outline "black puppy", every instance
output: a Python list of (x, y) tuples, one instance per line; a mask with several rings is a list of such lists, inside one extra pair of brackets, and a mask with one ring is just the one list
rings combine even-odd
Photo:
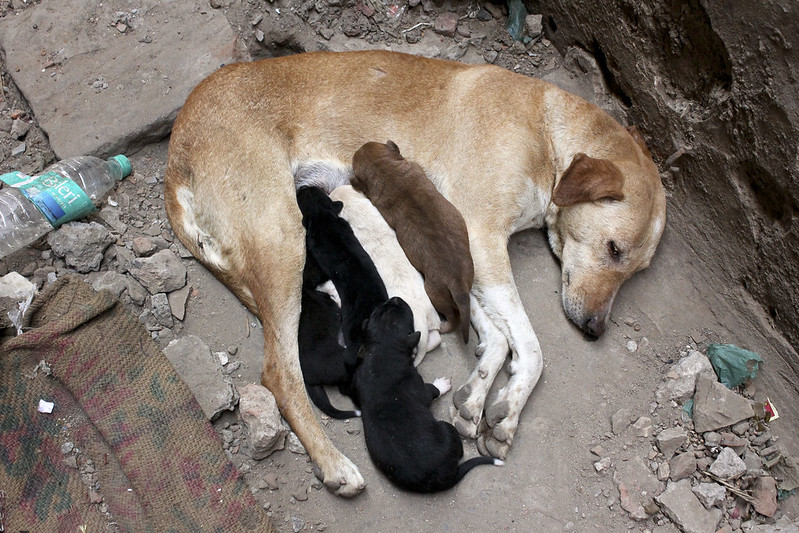
[(346, 391), (350, 390), (351, 372), (345, 367), (346, 355), (344, 346), (339, 342), (342, 324), (341, 312), (338, 305), (329, 294), (317, 290), (318, 286), (328, 281), (312, 254), (307, 253), (303, 276), (303, 285), (298, 339), (301, 370), (309, 397), (319, 409), (329, 416), (338, 419), (343, 419), (360, 416), (360, 411), (343, 411), (333, 407), (323, 385), (338, 385)]
[(449, 379), (440, 378), (426, 385), (413, 364), (413, 348), (418, 342), (421, 333), (414, 331), (412, 311), (406, 302), (398, 297), (394, 297), (374, 311), (364, 328), (366, 337), (361, 352), (363, 359), (356, 371), (353, 381), (353, 392), (361, 408), (366, 444), (371, 457), (380, 470), (396, 485), (407, 490), (427, 493), (449, 489), (459, 482), (470, 469), (482, 464), (504, 464), (500, 460), (488, 457), (477, 457), (458, 464), (464, 453), (460, 435), (452, 424), (435, 419), (429, 409), (432, 401), (450, 389)]
[(372, 261), (355, 236), (348, 222), (338, 216), (343, 206), (342, 202), (333, 202), (322, 189), (315, 187), (301, 187), (297, 193), (298, 205), (303, 215), (302, 222), (306, 230), (306, 255), (315, 261), (324, 278), (332, 281), (338, 292), (341, 302), (341, 322), (345, 349), (343, 353), (331, 353), (325, 364), (325, 384), (338, 385), (345, 394), (349, 394), (349, 385), (358, 360), (358, 353), (363, 341), (363, 325), (374, 309), (388, 299), (385, 287)]

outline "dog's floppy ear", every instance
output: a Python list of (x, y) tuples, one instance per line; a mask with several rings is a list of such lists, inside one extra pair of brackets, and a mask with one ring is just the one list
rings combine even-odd
[(389, 149), (399, 155), (400, 151), (397, 145), (391, 140), (387, 140), (386, 145)]
[(419, 342), (421, 335), (420, 331), (416, 331), (406, 336), (406, 349), (411, 349), (416, 346)]
[(333, 204), (334, 211), (337, 215), (338, 214), (342, 211), (344, 205), (343, 202), (339, 201), (334, 201)]
[(624, 196), (622, 189), (624, 182), (624, 178), (617, 166), (608, 160), (593, 158), (583, 153), (579, 153), (574, 156), (571, 164), (555, 187), (552, 198), (552, 202), (559, 207), (566, 207), (585, 202), (597, 201), (603, 199), (622, 200)]
[(635, 126), (631, 126), (627, 128), (628, 133), (629, 132), (633, 139), (643, 152), (646, 157), (652, 158), (651, 154), (641, 134)]

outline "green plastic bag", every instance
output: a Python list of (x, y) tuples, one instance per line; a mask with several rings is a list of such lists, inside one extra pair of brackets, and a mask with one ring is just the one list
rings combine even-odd
[(731, 389), (742, 384), (748, 379), (754, 379), (763, 360), (755, 353), (731, 344), (709, 344), (707, 355), (721, 383)]
[(527, 14), (527, 12), (522, 0), (508, 0), (508, 17), (507, 30), (515, 41), (525, 41), (523, 34), (525, 21)]

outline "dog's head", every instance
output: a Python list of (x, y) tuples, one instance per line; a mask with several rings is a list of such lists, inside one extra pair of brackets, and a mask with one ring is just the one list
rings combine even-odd
[(390, 343), (410, 355), (418, 343), (421, 336), (420, 332), (414, 330), (413, 314), (408, 304), (401, 298), (395, 296), (374, 309), (364, 326), (367, 338), (382, 343)]
[(666, 208), (665, 192), (656, 167), (638, 132), (631, 128), (621, 151), (622, 157), (610, 159), (590, 157), (583, 153), (577, 153), (555, 186), (547, 216), (549, 242), (562, 267), (562, 302), (566, 315), (587, 334), (597, 337), (604, 332), (613, 301), (621, 285), (636, 272), (648, 266), (659, 242), (665, 226)]
[(327, 217), (331, 219), (337, 217), (343, 208), (343, 203), (339, 201), (334, 201), (329, 197), (325, 191), (317, 187), (310, 186), (308, 187), (301, 187), (297, 192), (297, 202), (303, 216), (302, 221), (303, 226), (307, 229), (311, 220), (318, 220), (323, 217)]
[(393, 141), (389, 140), (385, 144), (377, 142), (368, 142), (361, 146), (354, 154), (352, 163), (353, 169), (353, 175), (351, 179), (351, 185), (357, 190), (368, 196), (374, 192), (372, 185), (377, 185), (382, 176), (388, 171), (393, 174), (397, 173), (397, 169), (404, 168), (407, 164), (401, 154), (398, 147)]

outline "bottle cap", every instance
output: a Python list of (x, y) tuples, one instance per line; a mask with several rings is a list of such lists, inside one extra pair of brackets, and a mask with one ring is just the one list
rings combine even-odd
[(132, 170), (132, 166), (128, 158), (124, 155), (120, 154), (110, 158), (114, 160), (118, 163), (122, 170), (123, 178), (131, 174)]

